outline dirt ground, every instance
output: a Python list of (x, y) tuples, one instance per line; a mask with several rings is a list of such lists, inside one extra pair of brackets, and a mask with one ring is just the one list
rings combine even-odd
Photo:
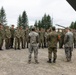
[(58, 49), (57, 57), (57, 61), (54, 65), (54, 63), (49, 64), (48, 62), (47, 64), (48, 56), (48, 52), (47, 48), (43, 48), (45, 49), (39, 49), (39, 53), (38, 56), (39, 60), (39, 64), (35, 64), (34, 61), (33, 54), (32, 57), (32, 63), (30, 64), (26, 63), (28, 62), (28, 49), (16, 50), (12, 49), (8, 50), (3, 49), (5, 50), (1, 51), (0, 52), (0, 75), (76, 75), (76, 51), (74, 48), (73, 52), (72, 61), (70, 62), (66, 62), (65, 56), (64, 49)]

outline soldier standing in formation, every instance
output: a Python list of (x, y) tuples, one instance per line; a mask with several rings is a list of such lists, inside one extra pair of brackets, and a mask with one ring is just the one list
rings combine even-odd
[(23, 50), (24, 48), (24, 31), (22, 26), (20, 26), (20, 32), (21, 38), (20, 36), (21, 46)]
[(29, 49), (28, 47), (29, 51), (29, 56), (28, 63), (31, 63), (31, 56), (33, 51), (34, 51), (34, 55), (35, 63), (39, 64), (37, 63), (39, 63), (38, 60), (38, 49), (39, 37), (38, 33), (35, 31), (35, 28), (32, 28), (32, 30), (29, 34), (28, 43), (29, 41)]
[(10, 43), (10, 48), (13, 48), (14, 40), (14, 36), (15, 32), (14, 25), (12, 25), (10, 29), (11, 34)]
[(44, 34), (45, 36), (44, 29), (42, 27), (39, 32), (39, 49), (40, 47), (44, 48)]
[(5, 31), (5, 47), (6, 49), (10, 49), (10, 43), (11, 33), (9, 27), (10, 26), (6, 26)]
[(2, 24), (0, 24), (0, 50), (4, 50), (2, 48), (4, 40), (4, 30)]
[(74, 30), (73, 34), (74, 32), (74, 48), (76, 48), (76, 30)]
[(66, 33), (64, 39), (64, 41), (65, 53), (67, 61), (67, 62), (71, 61), (73, 48), (73, 43), (74, 39), (73, 34), (68, 27), (67, 29), (66, 27)]
[(19, 27), (18, 26), (15, 32), (15, 50), (18, 49), (20, 50), (20, 38), (21, 36)]
[(57, 45), (58, 39), (58, 35), (55, 30), (55, 27), (52, 27), (52, 32), (49, 33), (47, 37), (48, 45), (48, 59), (50, 59), (46, 62), (51, 63), (52, 63), (52, 52), (53, 54), (53, 63), (55, 63), (57, 58)]
[(24, 45), (24, 49), (26, 45), (27, 49), (28, 47), (28, 36), (29, 32), (30, 32), (28, 27), (26, 27), (24, 35), (25, 35), (25, 39), (24, 42), (25, 40)]

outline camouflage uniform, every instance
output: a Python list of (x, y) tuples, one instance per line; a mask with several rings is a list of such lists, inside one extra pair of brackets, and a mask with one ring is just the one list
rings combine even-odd
[(76, 48), (76, 31), (74, 31), (74, 48)]
[(45, 37), (44, 29), (41, 28), (41, 31), (39, 31), (39, 47), (45, 48), (44, 47), (44, 35)]
[(11, 33), (9, 27), (10, 26), (6, 26), (5, 33), (5, 45), (6, 49), (9, 49), (10, 47), (10, 43)]
[(63, 48), (64, 41), (64, 37), (65, 35), (62, 29), (62, 32), (60, 34), (59, 44), (59, 48)]
[(53, 31), (49, 33), (47, 37), (48, 45), (48, 55), (49, 61), (46, 61), (50, 63), (51, 63), (52, 57), (52, 52), (53, 54), (53, 62), (55, 63), (56, 62), (57, 54), (57, 46), (58, 38), (58, 34), (54, 31)]
[(67, 61), (71, 61), (72, 54), (73, 48), (73, 33), (69, 31), (65, 34), (64, 41), (65, 53)]
[[(14, 39), (15, 29), (14, 28), (10, 28), (11, 34), (10, 43), (10, 47), (13, 48)], [(12, 26), (13, 26), (13, 25), (12, 24)]]
[(0, 25), (0, 50), (2, 50), (3, 43), (4, 39), (4, 33), (5, 35), (4, 31), (3, 27), (4, 26)]
[(36, 31), (31, 31), (29, 34), (29, 41), (28, 39), (29, 45), (29, 62), (31, 62), (31, 57), (33, 50), (34, 52), (34, 58), (36, 63), (38, 63), (38, 44), (39, 40), (38, 42), (39, 37), (38, 33), (34, 32)]
[(17, 29), (15, 31), (15, 50), (18, 49), (20, 50), (20, 38), (21, 36), (19, 27), (17, 27)]
[(24, 49), (24, 31), (22, 25), (20, 28), (20, 36), (21, 34), (20, 40), (22, 49)]
[(28, 36), (29, 32), (30, 32), (28, 28), (26, 28), (26, 30), (24, 32), (24, 48), (27, 47), (28, 49)]

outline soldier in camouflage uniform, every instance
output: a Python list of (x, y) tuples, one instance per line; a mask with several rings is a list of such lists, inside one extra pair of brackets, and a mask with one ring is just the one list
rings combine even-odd
[(59, 46), (59, 48), (63, 48), (64, 40), (64, 38), (65, 34), (63, 29), (62, 32), (60, 34)]
[(29, 34), (29, 40), (28, 38), (29, 46), (29, 58), (28, 63), (31, 63), (31, 56), (33, 51), (34, 51), (34, 55), (35, 63), (39, 63), (38, 60), (38, 46), (39, 40), (38, 41), (39, 37), (39, 36), (37, 32), (35, 32), (35, 28), (32, 28), (32, 30)]
[(21, 46), (23, 50), (24, 48), (24, 30), (22, 26), (20, 28), (20, 32), (21, 38), (20, 36)]
[(48, 45), (48, 59), (50, 59), (46, 62), (51, 63), (52, 61), (52, 52), (53, 54), (53, 63), (55, 63), (57, 58), (57, 45), (58, 39), (58, 35), (55, 30), (55, 27), (52, 27), (52, 32), (49, 33), (47, 37)]
[(73, 34), (74, 32), (74, 48), (76, 48), (76, 30), (74, 30)]
[(45, 37), (44, 29), (42, 27), (41, 30), (39, 32), (39, 49), (40, 47), (44, 48), (44, 35)]
[(14, 38), (15, 28), (14, 30), (14, 25), (12, 25), (10, 29), (11, 33), (10, 44), (10, 48), (13, 48)]
[(18, 49), (20, 50), (20, 38), (21, 36), (19, 27), (17, 27), (17, 29), (15, 31), (15, 50)]
[(9, 27), (10, 26), (6, 26), (5, 33), (5, 47), (6, 49), (10, 49), (10, 43), (11, 33)]
[(4, 33), (5, 35), (4, 30), (2, 24), (0, 24), (0, 50), (4, 50), (2, 49), (4, 38)]
[(28, 27), (27, 26), (24, 32), (24, 48), (27, 47), (28, 49), (28, 36), (29, 32), (30, 32)]
[(71, 61), (73, 48), (73, 41), (74, 39), (73, 34), (68, 27), (67, 29), (66, 27), (66, 33), (64, 39), (64, 41), (65, 53), (67, 61), (67, 62)]

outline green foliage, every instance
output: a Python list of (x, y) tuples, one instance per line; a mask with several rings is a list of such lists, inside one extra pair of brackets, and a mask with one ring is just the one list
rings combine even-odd
[(0, 11), (0, 23), (5, 26), (7, 25), (6, 16), (6, 14), (4, 8), (2, 7)]
[(52, 27), (52, 20), (50, 16), (45, 14), (44, 15), (41, 20), (38, 21), (38, 24), (36, 20), (34, 26), (39, 27), (40, 30), (40, 28), (49, 29), (47, 28)]
[(76, 20), (74, 23), (73, 21), (69, 27), (73, 29), (76, 29)]
[(24, 29), (28, 26), (28, 21), (27, 16), (25, 11), (23, 11), (22, 18), (22, 25)]
[(18, 22), (17, 27), (18, 25), (18, 27), (22, 25), (22, 19), (21, 15), (19, 15)]
[(37, 20), (36, 20), (34, 25), (37, 29), (38, 25)]
[(23, 26), (24, 30), (28, 25), (28, 19), (25, 11), (23, 11), (22, 16), (20, 14), (18, 18), (17, 26)]

